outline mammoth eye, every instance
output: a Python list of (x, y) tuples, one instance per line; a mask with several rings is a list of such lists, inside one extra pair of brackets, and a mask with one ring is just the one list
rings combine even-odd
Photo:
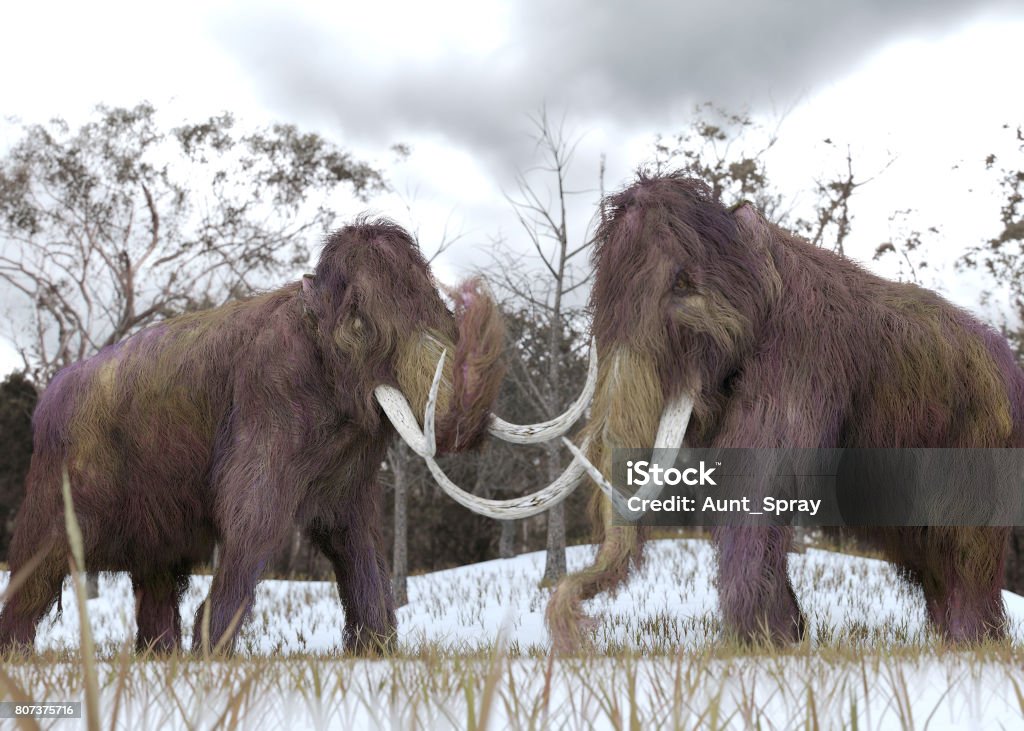
[(677, 294), (684, 294), (691, 293), (693, 289), (693, 283), (686, 271), (680, 270), (677, 274), (673, 283), (673, 292)]

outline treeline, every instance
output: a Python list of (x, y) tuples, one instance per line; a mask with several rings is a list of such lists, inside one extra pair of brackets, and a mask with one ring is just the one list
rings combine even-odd
[[(24, 372), (7, 377), (0, 390), (0, 558), (4, 557), (30, 456), (29, 417), (38, 391), (60, 369), (163, 318), (216, 305), (295, 278), (310, 261), (311, 246), (337, 219), (329, 203), (340, 194), (366, 201), (390, 187), (385, 173), (322, 137), (286, 124), (241, 131), (230, 113), (165, 129), (150, 103), (130, 108), (97, 107), (92, 119), (75, 130), (59, 118), (43, 125), (23, 125), (20, 138), (0, 159), (0, 284), (27, 314), (1, 333), (19, 345)], [(512, 422), (537, 422), (561, 413), (585, 381), (588, 345), (585, 300), (593, 226), (568, 219), (566, 212), (577, 141), (541, 113), (534, 118), (539, 164), (517, 177), (517, 189), (507, 197), (522, 227), (517, 241), (496, 241), (486, 274), (509, 322), (508, 375), (498, 406), (499, 415)], [(706, 104), (696, 107), (686, 129), (654, 139), (647, 164), (654, 170), (681, 169), (704, 180), (726, 204), (751, 200), (772, 220), (819, 245), (844, 253), (855, 225), (856, 194), (892, 162), (864, 171), (849, 148), (825, 137), (819, 144), (833, 164), (802, 191), (781, 191), (775, 186), (768, 162), (782, 126), (766, 129), (750, 116)], [(564, 546), (589, 538), (588, 489), (580, 489), (562, 507), (528, 520), (502, 524), (470, 513), (439, 493), (421, 461), (396, 444), (383, 467), (378, 488), (386, 492), (385, 538), (392, 547), (400, 596), (404, 575), (546, 548), (545, 581), (564, 574)], [(981, 163), (1004, 201), (993, 223), (997, 235), (963, 243), (954, 266), (982, 272), (986, 285), (979, 298), (990, 303), (994, 292), (1009, 293), (1009, 307), (996, 312), (994, 325), (1005, 333), (1024, 361), (1024, 137), (1020, 128), (1004, 124), (1000, 139), (1007, 151), (988, 155)], [(533, 491), (559, 473), (569, 458), (557, 444), (520, 448), (494, 442), (477, 454), (445, 460), (443, 466), (457, 483), (478, 495), (501, 499)], [(899, 234), (877, 244), (875, 257), (894, 259), (903, 278), (916, 281), (927, 267), (939, 226), (899, 226)], [(327, 566), (298, 534), (271, 568), (280, 575), (326, 577)], [(1016, 530), (1007, 573), (1010, 585), (1024, 592), (1024, 531)], [(596, 209), (604, 187), (603, 158), (589, 188)], [(453, 242), (419, 242), (427, 254), (441, 251)], [(891, 220), (907, 221), (907, 210), (893, 209)], [(405, 145), (394, 146), (399, 158), (411, 152)]]

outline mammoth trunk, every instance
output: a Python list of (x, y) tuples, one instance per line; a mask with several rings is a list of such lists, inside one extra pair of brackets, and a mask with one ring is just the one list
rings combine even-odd
[[(591, 409), (591, 417), (583, 435), (590, 437), (589, 461), (599, 469), (607, 481), (611, 483), (613, 450), (617, 448), (648, 448), (653, 446), (665, 405), (661, 384), (654, 361), (650, 356), (620, 345), (608, 357), (601, 359), (596, 392)], [(593, 507), (595, 525), (607, 528), (611, 518), (611, 503), (601, 491), (595, 491)]]
[[(584, 436), (590, 438), (587, 458), (611, 483), (613, 450), (617, 448), (650, 448), (654, 443), (665, 405), (661, 384), (653, 357), (620, 345), (601, 359), (596, 392)], [(616, 588), (627, 578), (630, 565), (640, 562), (643, 535), (636, 526), (612, 526), (612, 503), (602, 491), (595, 490), (591, 505), (592, 518), (601, 546), (593, 564), (585, 569), (566, 577), (559, 585), (546, 612), (555, 647), (561, 651), (577, 650), (583, 643), (582, 633), (586, 625), (580, 603), (601, 592)]]
[(443, 333), (431, 330), (402, 349), (397, 370), (398, 381), (418, 418), (422, 418), (436, 366), (443, 352), (447, 353), (437, 398), (437, 446), (439, 452), (453, 452), (476, 448), (485, 437), (492, 409), (504, 376), (504, 366), (501, 360), (505, 338), (505, 329), (499, 308), (484, 291), (478, 279), (465, 282), (451, 293), (455, 303), (454, 313), (457, 332), (457, 343)]

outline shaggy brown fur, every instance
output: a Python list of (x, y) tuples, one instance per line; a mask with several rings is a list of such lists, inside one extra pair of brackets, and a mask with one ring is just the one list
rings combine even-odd
[[(450, 354), (439, 402), (438, 442), (442, 449), (464, 449), (480, 441), (503, 374), (497, 362), (505, 334), (496, 308), (472, 281), (457, 291), (455, 315), (442, 302), (423, 257), (407, 232), (383, 219), (346, 227), (328, 238), (313, 276), (260, 296), (162, 322), (59, 372), (42, 396), (34, 416), (34, 453), (9, 559), (15, 574), (42, 550), (42, 563), (0, 613), (0, 646), (32, 644), (37, 623), (55, 602), (68, 566), (61, 497), (61, 469), (68, 468), (88, 569), (130, 571), (138, 603), (138, 646), (171, 649), (180, 642), (179, 600), (193, 566), (208, 558), (214, 541), (220, 544), (220, 562), (210, 592), (209, 642), (233, 641), (232, 617), (248, 612), (263, 568), (299, 525), (332, 562), (345, 612), (345, 647), (356, 651), (391, 645), (395, 634), (395, 614), (386, 562), (380, 547), (381, 495), (375, 479), (394, 431), (373, 396), (379, 383), (400, 387), (421, 416), (441, 349)], [(199, 649), (203, 608), (194, 621), (193, 648)]]
[[(1024, 379), (1005, 340), (967, 313), (921, 287), (882, 280), (849, 261), (792, 236), (767, 222), (748, 204), (727, 211), (701, 182), (674, 174), (654, 178), (642, 174), (636, 184), (609, 199), (595, 257), (596, 277), (591, 303), (603, 377), (593, 408), (591, 460), (610, 476), (609, 448), (651, 447), (662, 404), (686, 391), (695, 395), (695, 407), (685, 440), (694, 447), (1024, 447)], [(954, 641), (1005, 636), (1005, 616), (1000, 593), (1007, 531), (1001, 528), (929, 527), (870, 530), (866, 532), (924, 593), (931, 621)], [(789, 582), (786, 560), (791, 531), (780, 528), (740, 527), (718, 529), (718, 592), (727, 630), (742, 638), (798, 639), (805, 624)], [(641, 553), (635, 528), (611, 526), (594, 565), (559, 584), (546, 613), (556, 647), (570, 651), (584, 643), (582, 600), (620, 584)], [(964, 485), (964, 490), (983, 490), (984, 486)]]

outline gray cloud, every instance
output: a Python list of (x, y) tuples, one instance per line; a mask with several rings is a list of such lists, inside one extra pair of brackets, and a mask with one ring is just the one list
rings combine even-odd
[(774, 101), (786, 104), (853, 67), (869, 53), (897, 37), (946, 31), (982, 12), (999, 12), (1015, 6), (1007, 2), (964, 2), (960, 0), (872, 0), (849, 2), (734, 0), (720, 3), (635, 1), (630, 3), (575, 0), (555, 3), (533, 0), (515, 6), (508, 45), (485, 57), (472, 57), (455, 49), (430, 62), (417, 65), (389, 60), (387, 28), (348, 28), (345, 33), (380, 35), (380, 55), (358, 56), (336, 31), (297, 16), (294, 10), (271, 8), (221, 26), (216, 35), (257, 82), (265, 103), (293, 115), (312, 116), (341, 128), (344, 135), (384, 144), (418, 133), (440, 134), (504, 163), (523, 154), (525, 117), (544, 103), (583, 118), (599, 116), (624, 127), (667, 123), (670, 109), (703, 100), (758, 109)]
[[(592, 163), (603, 150), (618, 163), (605, 182), (611, 190), (625, 182), (639, 159), (627, 159), (607, 141), (681, 129), (693, 104), (706, 101), (773, 114), (813, 95), (820, 87), (853, 72), (883, 46), (901, 39), (942, 35), (984, 16), (1001, 18), (1024, 13), (1019, 2), (946, 0), (804, 0), (703, 2), (525, 0), (514, 4), (504, 45), (485, 54), (473, 55), (455, 46), (424, 62), (411, 63), (385, 28), (325, 24), (292, 7), (266, 7), (215, 27), (215, 35), (255, 86), (261, 102), (278, 116), (338, 134), (342, 143), (362, 150), (439, 135), (453, 148), (469, 152), (499, 189), (515, 194), (514, 174), (539, 162), (527, 118), (545, 104), (555, 118), (567, 112), (570, 133), (602, 128), (609, 136), (600, 145), (587, 138), (570, 181), (570, 186), (593, 190), (597, 176)], [(487, 237), (501, 233), (523, 250), (529, 250), (507, 203), (499, 198), (488, 205), (457, 205), (468, 224), (467, 242), (449, 256), (469, 266), (486, 266)], [(596, 190), (570, 200), (571, 237), (578, 240), (595, 209)]]

